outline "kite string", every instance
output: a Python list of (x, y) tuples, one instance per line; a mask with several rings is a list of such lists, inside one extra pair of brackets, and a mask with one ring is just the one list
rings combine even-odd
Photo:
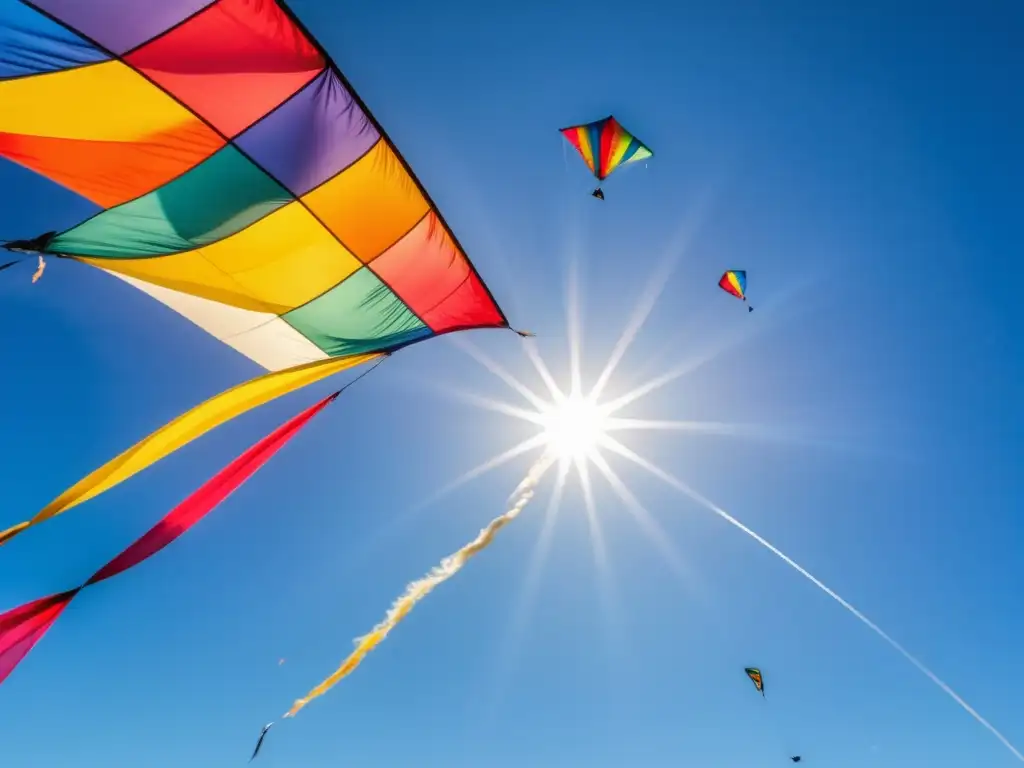
[(386, 638), (389, 633), (411, 611), (413, 607), (436, 587), (456, 574), (470, 558), (489, 546), (498, 532), (509, 523), (514, 520), (533, 498), (537, 485), (556, 459), (546, 451), (531, 467), (509, 498), (509, 505), (505, 512), (482, 529), (475, 539), (444, 559), (425, 576), (409, 584), (403, 594), (393, 602), (385, 617), (371, 632), (355, 641), (356, 647), (335, 671), (303, 697), (295, 701), (292, 707), (283, 717), (293, 717), (312, 700), (322, 695), (356, 669), (367, 655)]
[(337, 390), (338, 396), (373, 371), (386, 360), (391, 356), (392, 352), (384, 352), (376, 362)]

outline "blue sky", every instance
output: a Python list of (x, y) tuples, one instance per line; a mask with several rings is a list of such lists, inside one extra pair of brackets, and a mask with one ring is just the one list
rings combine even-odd
[[(1016, 668), (1023, 637), (1019, 463), (1024, 423), (1017, 382), (1021, 366), (1019, 182), (1024, 165), (1015, 31), (1024, 19), (1014, 2), (917, 3), (693, 2), (516, 2), (499, 11), (459, 0), (373, 5), (294, 0), (294, 8), (325, 44), (428, 187), (513, 323), (533, 330), (556, 375), (567, 381), (564, 299), (570, 255), (580, 258), (585, 371), (592, 382), (666, 249), (709, 190), (717, 190), (652, 315), (609, 387), (612, 395), (741, 334), (712, 361), (635, 405), (632, 416), (761, 423), (814, 436), (803, 443), (675, 434), (629, 436), (629, 446), (688, 481), (818, 575), (932, 667), (1014, 743), (1024, 744)], [(1011, 766), (1018, 760), (923, 676), (828, 598), (741, 534), (630, 465), (613, 461), (688, 567), (681, 581), (604, 485), (596, 498), (608, 549), (608, 571), (596, 568), (579, 489), (570, 486), (535, 596), (521, 612), (524, 574), (542, 527), (549, 485), (496, 545), (426, 600), (350, 678), (269, 736), (262, 765), (569, 766), (788, 765), (787, 754), (803, 753), (808, 767)], [(135, 571), (84, 592), (0, 690), (5, 766), (214, 767), (245, 761), (260, 727), (331, 671), (402, 589), (495, 516), (530, 461), (525, 456), (412, 515), (417, 503), (480, 460), (525, 437), (524, 426), (443, 395), (451, 384), (510, 401), (517, 397), (446, 339), (406, 349), (338, 401), (198, 528)], [(1, 275), (4, 523), (20, 521), (97, 465), (195, 403), (257, 373), (255, 366), (132, 289), (82, 266), (55, 262), (33, 287), (24, 268)], [(79, 583), (237, 453), (330, 388), (325, 382), (232, 422), (126, 484), (3, 548), (0, 558), (0, 601), (5, 608)], [(655, 150), (654, 160), (610, 179), (604, 204), (590, 198), (588, 176), (555, 129), (611, 112)], [(25, 237), (78, 222), (91, 208), (45, 180), (3, 163), (0, 236)], [(532, 386), (541, 388), (516, 335), (490, 331), (464, 335)], [(752, 315), (714, 286), (724, 267), (747, 268)], [(748, 663), (764, 668), (769, 700), (760, 701), (741, 672)]]

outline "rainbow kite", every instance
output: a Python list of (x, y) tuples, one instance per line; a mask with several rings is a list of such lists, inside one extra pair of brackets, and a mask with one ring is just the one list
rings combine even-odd
[[(627, 164), (652, 157), (652, 151), (638, 139), (622, 127), (612, 115), (600, 120), (560, 129), (560, 131), (581, 156), (589, 169), (599, 181), (603, 181), (616, 169)], [(593, 196), (603, 200), (605, 196), (599, 185), (593, 192)]]
[(10, 251), (67, 258), (100, 269), (159, 301), (267, 370), (268, 374), (216, 396), (165, 426), (69, 489), (32, 519), (0, 533), (0, 542), (112, 487), (234, 416), (314, 381), (434, 336), (470, 328), (509, 328), (504, 315), (434, 203), (388, 136), (328, 55), (285, 4), (277, 0), (0, 0), (0, 155), (45, 176), (97, 204), (102, 210), (70, 229), (5, 244)]
[[(747, 301), (746, 292), (746, 272), (743, 270), (727, 270), (720, 279), (718, 284), (721, 289), (745, 302)], [(753, 307), (748, 305), (748, 312), (753, 311)]]

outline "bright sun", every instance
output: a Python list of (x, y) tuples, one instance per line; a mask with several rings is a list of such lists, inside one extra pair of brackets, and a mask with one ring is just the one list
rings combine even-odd
[(544, 410), (540, 415), (544, 442), (553, 455), (562, 460), (580, 461), (589, 457), (600, 444), (607, 428), (607, 416), (592, 398), (577, 394), (573, 394)]

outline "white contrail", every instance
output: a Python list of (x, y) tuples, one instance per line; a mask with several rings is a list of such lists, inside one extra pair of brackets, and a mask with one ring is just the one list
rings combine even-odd
[(1024, 755), (1001, 733), (971, 706), (945, 682), (865, 615), (787, 555), (761, 536), (680, 480), (647, 461), (617, 441), (607, 437), (603, 443), (611, 450), (641, 466), (667, 484), (682, 492), (730, 524), (737, 528), (771, 552), (838, 603), (886, 642), (942, 690), (979, 723), (997, 738), (1019, 761), (1024, 762)]

